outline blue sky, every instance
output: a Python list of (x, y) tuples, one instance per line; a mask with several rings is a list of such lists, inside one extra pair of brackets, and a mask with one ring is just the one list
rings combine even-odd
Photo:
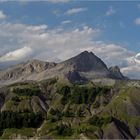
[(134, 78), (140, 77), (140, 59), (139, 55), (140, 49), (140, 2), (136, 1), (127, 1), (129, 2), (121, 1), (116, 2), (110, 1), (82, 1), (62, 0), (30, 1), (26, 1), (22, 0), (16, 1), (0, 0), (0, 45), (1, 50), (0, 55), (0, 66), (15, 64), (26, 60), (35, 58), (47, 61), (61, 61), (66, 59), (84, 50), (92, 51), (106, 62), (108, 66), (114, 65), (118, 65), (121, 69), (124, 74)]
[[(8, 15), (7, 21), (13, 22), (14, 23), (16, 22), (34, 25), (44, 24), (48, 24), (49, 28), (53, 28), (57, 26), (61, 26), (61, 22), (65, 20), (71, 20), (71, 24), (69, 24), (65, 25), (65, 28), (74, 28), (80, 26), (82, 25), (80, 24), (86, 24), (89, 26), (97, 28), (103, 29), (103, 31), (102, 40), (110, 42), (121, 43), (126, 44), (125, 48), (126, 47), (135, 51), (140, 51), (140, 43), (139, 39), (140, 33), (140, 26), (137, 26), (134, 21), (140, 16), (140, 5), (139, 7), (140, 2), (113, 2), (99, 1), (101, 2), (93, 1), (75, 1), (67, 3), (59, 3), (43, 2), (34, 2), (36, 1), (30, 2), (25, 2), (23, 1), (19, 2), (13, 1), (15, 2), (4, 2), (0, 4), (0, 9), (7, 15)], [(86, 8), (86, 10), (82, 12), (82, 11), (76, 14), (73, 14), (69, 15), (63, 14), (68, 10), (73, 8)], [(106, 15), (107, 11), (112, 7), (113, 11), (111, 15)]]

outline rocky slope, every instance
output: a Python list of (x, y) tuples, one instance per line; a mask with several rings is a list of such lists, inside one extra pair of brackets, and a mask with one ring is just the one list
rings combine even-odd
[(10, 83), (23, 81), (30, 80), (40, 81), (44, 79), (50, 79), (48, 78), (58, 77), (61, 79), (65, 80), (69, 80), (72, 82), (84, 82), (90, 80), (102, 78), (106, 78), (121, 79), (125, 79), (125, 78), (121, 73), (118, 67), (116, 67), (108, 69), (104, 62), (99, 58), (91, 52), (83, 51), (85, 52), (83, 52), (76, 56), (63, 62), (57, 64), (55, 63), (44, 62), (37, 60), (32, 60), (25, 63), (21, 64), (15, 66), (2, 71), (0, 71), (0, 84), (10, 84)]
[(0, 76), (0, 80), (5, 80), (14, 79), (18, 79), (20, 77), (30, 75), (34, 73), (39, 73), (47, 69), (54, 67), (57, 64), (53, 63), (45, 62), (37, 60), (31, 60), (25, 63), (16, 65), (3, 71), (1, 71)]
[(126, 79), (128, 78), (124, 77), (120, 71), (120, 68), (117, 66), (113, 66), (109, 68), (110, 74), (110, 75), (112, 78), (121, 79)]
[(72, 67), (76, 70), (74, 71), (82, 72), (97, 71), (106, 71), (107, 75), (108, 74), (108, 70), (107, 67), (102, 60), (93, 54), (92, 52), (85, 51), (76, 56), (61, 63), (68, 67)]
[[(113, 86), (109, 86), (97, 84), (90, 82), (81, 85), (77, 84), (67, 83), (62, 83), (57, 79), (51, 79), (38, 82), (33, 82), (31, 81), (18, 83), (7, 86), (0, 89), (0, 109), (3, 113), (5, 111), (16, 112), (18, 116), (21, 114), (23, 116), (29, 114), (32, 112), (36, 114), (41, 114), (43, 121), (41, 120), (39, 125), (35, 127), (29, 127), (26, 124), (26, 118), (23, 127), (25, 128), (20, 128), (15, 126), (11, 128), (11, 120), (9, 123), (10, 127), (5, 127), (7, 124), (2, 124), (0, 127), (4, 125), (4, 129), (2, 129), (0, 134), (2, 139), (10, 138), (14, 139), (16, 138), (20, 138), (47, 139), (112, 139), (134, 139), (139, 138), (140, 134), (140, 110), (139, 112), (140, 104), (140, 88), (131, 84), (132, 81), (116, 81)], [(5, 116), (6, 119), (6, 113)]]

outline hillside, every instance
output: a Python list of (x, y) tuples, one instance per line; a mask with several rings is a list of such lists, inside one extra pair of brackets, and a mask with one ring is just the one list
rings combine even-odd
[(37, 139), (136, 139), (140, 138), (140, 81), (132, 80), (125, 77), (120, 71), (119, 67), (115, 66), (115, 67), (108, 68), (104, 62), (93, 53), (85, 51), (74, 57), (60, 63), (43, 62), (38, 60), (32, 60), (25, 63), (14, 66), (0, 72), (0, 115), (0, 138), (3, 139), (30, 138)]
[[(95, 83), (90, 82), (86, 84), (74, 84), (70, 83), (66, 84), (64, 83), (60, 83), (58, 79), (52, 79), (48, 80), (44, 80), (39, 82), (29, 82), (19, 83), (7, 86), (0, 89), (0, 108), (2, 112), (0, 115), (3, 121), (0, 120), (1, 125), (1, 138), (14, 138), (18, 137), (23, 138), (37, 137), (41, 139), (44, 138), (61, 138), (78, 138), (82, 139), (86, 138), (91, 139), (128, 139), (139, 138), (140, 134), (140, 110), (139, 112), (140, 104), (140, 88), (133, 85), (132, 81), (116, 81), (113, 86), (102, 86), (98, 83), (94, 84)], [(13, 119), (8, 117), (10, 112)], [(19, 126), (18, 120), (22, 120), (20, 124)], [(13, 112), (16, 114), (16, 118), (14, 116)], [(6, 116), (3, 118), (2, 116)]]

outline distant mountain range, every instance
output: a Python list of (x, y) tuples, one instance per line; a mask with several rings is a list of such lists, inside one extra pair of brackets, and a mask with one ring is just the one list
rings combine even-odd
[(85, 82), (91, 80), (103, 78), (119, 79), (123, 80), (128, 78), (124, 77), (120, 71), (119, 67), (115, 66), (110, 68), (107, 68), (106, 64), (99, 58), (94, 54), (92, 52), (84, 51), (78, 55), (60, 63), (45, 62), (37, 60), (31, 60), (24, 63), (13, 66), (7, 69), (3, 70), (0, 71), (0, 83), (5, 84), (23, 81), (30, 80), (41, 81), (39, 80), (47, 79), (55, 77), (57, 77), (64, 80), (68, 80), (72, 82)]

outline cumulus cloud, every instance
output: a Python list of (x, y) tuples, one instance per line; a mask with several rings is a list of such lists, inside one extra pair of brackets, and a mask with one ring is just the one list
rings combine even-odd
[(72, 22), (71, 20), (65, 20), (60, 23), (62, 24), (68, 24)]
[(134, 65), (133, 66), (125, 67), (121, 69), (122, 73), (126, 75), (131, 78), (135, 79), (139, 79), (140, 78), (139, 74), (140, 70), (140, 66)]
[(0, 67), (2, 67), (7, 61), (9, 65), (25, 61), (28, 59), (40, 59), (46, 61), (60, 61), (65, 60), (85, 50), (92, 51), (98, 56), (109, 66), (116, 65), (120, 66), (125, 75), (140, 78), (140, 74), (138, 72), (140, 69), (140, 54), (136, 54), (136, 53), (128, 50), (119, 45), (111, 43), (106, 43), (102, 41), (98, 40), (98, 38), (102, 32), (98, 29), (87, 26), (83, 26), (82, 28), (68, 29), (68, 30), (58, 27), (53, 29), (49, 29), (47, 25), (39, 25), (37, 26), (21, 24), (7, 23), (0, 23), (0, 45), (1, 43), (0, 50), (1, 48), (0, 55)]
[(127, 67), (123, 67), (122, 70), (123, 73), (129, 77), (131, 77), (135, 79), (139, 79), (140, 77), (140, 53), (138, 53), (133, 56), (128, 58), (128, 63)]
[[(48, 2), (51, 2), (51, 3), (66, 3), (69, 2), (70, 0), (47, 0)], [(72, 0), (71, 0), (72, 1)]]
[(14, 51), (10, 52), (6, 54), (0, 58), (0, 62), (13, 61), (18, 61), (19, 60), (20, 61), (21, 60), (30, 58), (32, 53), (32, 49), (28, 46), (25, 46), (25, 47), (18, 49)]
[(138, 19), (134, 19), (136, 20), (134, 21), (136, 25), (140, 25), (140, 18), (136, 18)]
[(7, 16), (2, 12), (4, 11), (0, 11), (0, 19), (5, 19)]
[(75, 14), (86, 11), (88, 9), (86, 8), (71, 8), (73, 9), (69, 9), (68, 12), (67, 10), (65, 14), (70, 15)]
[(116, 11), (111, 5), (108, 10), (106, 12), (106, 16), (110, 16), (116, 13)]
[[(63, 60), (71, 56), (73, 53), (76, 54), (75, 50), (72, 51), (71, 48), (75, 48), (79, 49), (79, 46), (84, 47), (89, 42), (90, 42), (91, 37), (89, 36), (95, 36), (98, 34), (99, 30), (90, 28), (85, 26), (83, 29), (77, 29), (66, 31), (60, 28), (53, 29), (51, 30), (47, 29), (47, 25), (30, 26), (22, 24), (16, 24), (9, 23), (5, 24), (0, 24), (0, 42), (1, 44), (0, 61), (5, 61), (10, 58), (11, 55), (14, 58), (10, 60), (17, 59), (15, 58), (19, 59), (18, 55), (16, 58), (17, 52), (20, 54), (19, 52), (26, 49), (26, 50), (33, 50), (32, 55), (33, 58), (37, 58), (41, 59), (50, 60), (56, 56), (57, 58), (56, 57), (57, 61), (59, 59)], [(69, 55), (68, 56), (66, 53), (62, 53), (65, 51), (63, 50), (68, 51)], [(27, 58), (22, 56), (21, 59)], [(29, 54), (24, 52), (25, 54), (24, 56)], [(24, 46), (29, 46), (25, 48)], [(83, 40), (81, 43), (81, 39)], [(28, 47), (31, 49), (27, 49)], [(12, 54), (14, 53), (15, 55)]]

